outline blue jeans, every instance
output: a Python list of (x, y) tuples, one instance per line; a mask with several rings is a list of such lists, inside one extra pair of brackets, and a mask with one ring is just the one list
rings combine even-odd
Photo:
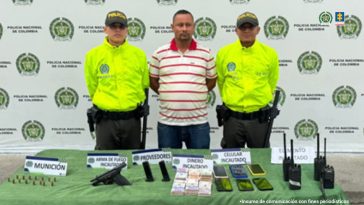
[(209, 123), (199, 124), (200, 125), (179, 126), (175, 126), (163, 124), (158, 122), (158, 148), (182, 148), (182, 142), (185, 142), (186, 147), (190, 149), (190, 148), (195, 149), (209, 149), (210, 141), (210, 128)]

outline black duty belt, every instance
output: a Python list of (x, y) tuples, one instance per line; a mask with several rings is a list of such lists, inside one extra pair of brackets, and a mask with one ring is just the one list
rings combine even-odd
[(137, 109), (135, 110), (124, 112), (114, 112), (106, 111), (102, 111), (103, 118), (113, 120), (126, 120), (137, 117)]
[(231, 116), (238, 119), (245, 120), (249, 120), (258, 119), (263, 116), (262, 115), (266, 114), (266, 111), (263, 111), (261, 110), (249, 113), (245, 113), (233, 111), (231, 109)]

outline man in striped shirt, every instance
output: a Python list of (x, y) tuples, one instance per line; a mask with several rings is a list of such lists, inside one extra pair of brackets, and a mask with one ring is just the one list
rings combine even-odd
[(179, 10), (174, 14), (171, 26), (175, 36), (170, 43), (160, 47), (153, 53), (150, 65), (150, 86), (159, 96), (159, 107), (158, 138), (158, 144), (159, 148), (182, 148), (182, 142), (184, 141), (187, 148), (209, 148), (210, 140), (210, 128), (207, 119), (207, 104), (208, 92), (214, 88), (216, 83), (216, 73), (213, 55), (211, 54), (210, 50), (198, 44), (192, 37), (195, 28), (193, 16), (189, 11), (183, 10)]

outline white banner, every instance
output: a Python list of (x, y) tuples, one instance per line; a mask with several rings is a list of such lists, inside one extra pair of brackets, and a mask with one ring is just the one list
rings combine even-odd
[[(289, 0), (271, 1), (249, 0), (151, 0), (145, 1), (125, 0), (121, 1), (101, 0), (2, 0), (0, 6), (0, 152), (34, 152), (45, 149), (57, 148), (66, 149), (94, 149), (95, 141), (89, 134), (86, 116), (86, 109), (91, 106), (84, 80), (83, 66), (85, 53), (92, 48), (102, 43), (104, 38), (103, 27), (107, 12), (114, 10), (121, 10), (129, 17), (129, 42), (145, 51), (149, 59), (154, 50), (170, 41), (174, 36), (170, 28), (173, 14), (180, 9), (188, 9), (194, 16), (196, 26), (195, 39), (212, 50), (215, 55), (221, 47), (235, 41), (237, 37), (234, 31), (237, 16), (246, 11), (254, 12), (258, 17), (261, 29), (257, 39), (276, 49), (280, 60), (280, 78), (277, 85), (282, 92), (279, 106), (281, 113), (274, 122), (271, 140), (271, 146), (282, 146), (282, 133), (286, 131), (288, 139), (295, 138), (298, 146), (315, 146), (314, 136), (318, 132), (327, 139), (327, 150), (341, 152), (364, 152), (364, 110), (361, 106), (364, 102), (364, 86), (361, 78), (364, 74), (363, 37), (362, 27), (364, 2), (360, 0), (343, 1), (321, 0)], [(211, 148), (219, 148), (222, 135), (222, 128), (217, 126), (215, 108), (217, 104), (222, 104), (216, 87), (209, 95), (209, 121), (211, 129)], [(157, 148), (158, 99), (154, 92), (150, 91), (150, 110), (146, 148)]]

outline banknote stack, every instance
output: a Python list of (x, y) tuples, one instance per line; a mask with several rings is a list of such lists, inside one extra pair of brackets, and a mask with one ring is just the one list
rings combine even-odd
[(188, 169), (190, 170), (186, 169), (182, 168), (184, 169), (179, 169), (177, 170), (173, 185), (172, 184), (171, 195), (190, 195), (207, 196), (211, 196), (212, 176), (212, 171), (206, 170)]
[(184, 195), (185, 193), (186, 180), (188, 175), (188, 169), (183, 168), (179, 168), (176, 173), (174, 181), (172, 186), (171, 193), (173, 195)]
[(210, 170), (200, 170), (200, 176), (199, 187), (198, 196), (211, 196), (212, 178), (212, 171)]
[(195, 169), (189, 169), (188, 174), (188, 178), (187, 176), (186, 183), (185, 194), (188, 195), (198, 195), (199, 188), (199, 184), (200, 174), (199, 170)]

